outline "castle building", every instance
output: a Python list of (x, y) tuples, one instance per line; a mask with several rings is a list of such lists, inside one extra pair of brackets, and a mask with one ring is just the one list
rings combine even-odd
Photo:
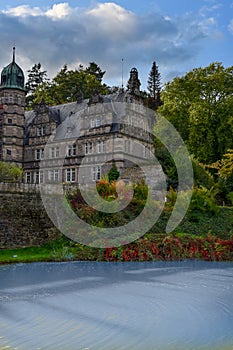
[(100, 96), (98, 91), (94, 91), (92, 97), (84, 100), (81, 93), (77, 97), (77, 101), (56, 106), (47, 106), (43, 101), (30, 111), (25, 111), (25, 101), (26, 91), (24, 85), (24, 75), (22, 69), (15, 63), (15, 49), (13, 49), (13, 58), (11, 63), (2, 70), (0, 90), (0, 161), (17, 163), (23, 167), (25, 183), (45, 183), (52, 182), (77, 183), (81, 181), (90, 182), (98, 181), (102, 175), (108, 173), (114, 161), (121, 173), (137, 164), (145, 162), (153, 151), (153, 140), (150, 133), (154, 120), (154, 114), (145, 113), (143, 103), (140, 94), (140, 82), (136, 68), (131, 69), (128, 90), (108, 95)]

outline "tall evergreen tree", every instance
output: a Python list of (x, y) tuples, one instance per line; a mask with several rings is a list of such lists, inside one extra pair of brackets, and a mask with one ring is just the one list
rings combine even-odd
[(97, 80), (101, 83), (102, 81), (102, 79), (105, 73), (105, 71), (102, 71), (100, 67), (94, 62), (90, 62), (88, 67), (84, 70), (88, 73), (95, 76)]
[(34, 64), (34, 65), (31, 69), (27, 71), (28, 73), (28, 79), (26, 84), (25, 85), (28, 95), (26, 98), (26, 107), (29, 108), (30, 108), (33, 102), (34, 96), (34, 94), (38, 86), (47, 81), (48, 81), (47, 76), (47, 71), (42, 71), (41, 69), (41, 65), (39, 62), (38, 64)]
[(151, 71), (150, 71), (148, 79), (148, 86), (147, 86), (149, 93), (150, 98), (152, 99), (152, 103), (156, 110), (162, 103), (160, 98), (161, 86), (161, 77), (159, 72), (158, 67), (155, 61), (154, 61), (152, 65)]

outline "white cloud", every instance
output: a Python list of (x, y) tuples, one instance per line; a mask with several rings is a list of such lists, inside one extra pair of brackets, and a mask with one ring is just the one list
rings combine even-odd
[(100, 4), (96, 4), (98, 5), (94, 8), (86, 12), (91, 15), (101, 19), (101, 20), (111, 22), (111, 21), (120, 23), (126, 26), (128, 19), (135, 16), (132, 13), (126, 10), (118, 5), (114, 3), (102, 3)]
[(7, 15), (17, 17), (46, 16), (56, 20), (57, 19), (61, 19), (68, 16), (72, 13), (72, 9), (73, 8), (69, 7), (68, 3), (60, 3), (58, 4), (54, 4), (51, 9), (47, 10), (48, 11), (43, 11), (38, 7), (31, 7), (27, 5), (23, 5), (12, 8), (9, 7), (7, 10), (1, 12)]
[(9, 8), (6, 10), (1, 12), (4, 13), (6, 15), (18, 17), (34, 16), (38, 16), (43, 14), (43, 13), (39, 7), (34, 7), (32, 8), (27, 5), (21, 5), (23, 6), (18, 6), (14, 8)]
[(0, 12), (0, 38), (3, 49), (0, 59), (0, 67), (7, 65), (12, 53), (6, 50), (15, 39), (17, 51), (17, 63), (22, 63), (25, 73), (34, 64), (40, 62), (47, 71), (49, 76), (54, 76), (65, 63), (70, 67), (77, 67), (78, 63), (88, 63), (94, 60), (102, 69), (107, 71), (106, 78), (116, 79), (121, 76), (121, 58), (124, 57), (124, 67), (127, 72), (134, 66), (148, 67), (148, 72), (154, 59), (160, 64), (172, 69), (177, 64), (184, 66), (184, 62), (188, 62), (198, 55), (203, 38), (207, 37), (216, 25), (214, 16), (201, 17), (190, 14), (174, 18), (155, 13), (138, 15), (112, 2), (98, 3), (87, 9), (73, 8), (66, 2), (54, 4), (49, 8), (43, 9), (36, 7), (30, 7), (26, 5), (9, 8), (5, 11)]
[(119, 6), (114, 3), (102, 3), (91, 9), (86, 12), (87, 18), (89, 25), (94, 27), (103, 34), (107, 35), (108, 37), (112, 35), (114, 39), (123, 39), (123, 36), (129, 36), (129, 34), (136, 30), (136, 16), (132, 13)]
[(48, 10), (46, 13), (47, 16), (52, 18), (53, 19), (61, 19), (70, 15), (71, 15), (72, 11), (72, 9), (73, 8), (69, 7), (68, 3), (60, 3), (58, 4), (54, 4), (52, 8), (53, 9)]

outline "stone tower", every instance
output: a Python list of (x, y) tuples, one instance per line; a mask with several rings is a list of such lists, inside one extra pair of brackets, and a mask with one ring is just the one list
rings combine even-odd
[(140, 94), (140, 87), (141, 83), (138, 77), (138, 72), (136, 68), (132, 68), (130, 72), (130, 77), (128, 83), (128, 88), (131, 94), (138, 95)]
[(0, 161), (13, 162), (20, 164), (23, 164), (24, 136), (25, 114), (25, 101), (26, 91), (24, 87), (24, 74), (21, 68), (15, 63), (15, 48), (13, 48), (13, 58), (11, 63), (2, 70), (1, 74), (0, 97)]

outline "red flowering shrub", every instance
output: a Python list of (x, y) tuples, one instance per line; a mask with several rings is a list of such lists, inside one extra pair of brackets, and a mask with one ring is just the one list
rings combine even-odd
[(216, 237), (210, 236), (203, 238), (186, 235), (180, 236), (171, 236), (155, 237), (154, 240), (144, 238), (130, 244), (117, 248), (115, 247), (106, 249), (104, 253), (103, 259), (107, 261), (141, 261), (164, 260), (172, 261), (172, 260), (195, 259), (201, 259), (209, 261), (220, 261), (233, 260), (233, 239), (229, 240), (223, 240)]

